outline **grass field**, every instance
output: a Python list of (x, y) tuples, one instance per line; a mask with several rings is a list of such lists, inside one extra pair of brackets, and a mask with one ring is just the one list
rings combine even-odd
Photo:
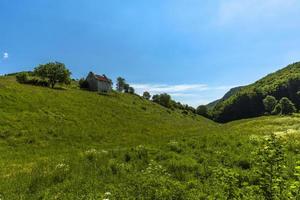
[[(284, 152), (284, 176), (274, 175), (274, 179), (282, 179), (286, 186), (282, 194), (270, 187), (275, 196), (269, 199), (275, 199), (281, 195), (295, 199), (297, 195), (291, 188), (298, 179), (294, 174), (300, 148), (298, 137), (300, 130), (300, 116), (296, 115), (284, 117), (270, 116), (237, 121), (222, 125), (193, 114), (183, 114), (177, 110), (170, 110), (134, 95), (114, 93), (102, 94), (80, 90), (75, 87), (63, 89), (53, 89), (17, 84), (14, 77), (0, 77), (0, 199), (149, 199), (265, 199), (266, 195), (261, 186), (261, 177), (257, 170), (264, 170), (255, 164), (259, 163), (257, 150), (264, 145), (265, 136), (273, 133), (280, 137), (278, 148)], [(275, 187), (279, 187), (276, 181)]]

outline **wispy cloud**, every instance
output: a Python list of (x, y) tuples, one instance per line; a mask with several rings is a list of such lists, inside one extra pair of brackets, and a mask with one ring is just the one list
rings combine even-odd
[(3, 55), (3, 59), (8, 59), (9, 55), (7, 52), (4, 52)]
[(233, 23), (237, 21), (248, 22), (255, 20), (260, 20), (277, 17), (291, 12), (292, 11), (296, 11), (300, 4), (298, 0), (241, 0), (221, 0), (219, 7), (219, 23), (225, 25), (223, 24)]
[(180, 92), (193, 90), (194, 91), (200, 91), (207, 90), (208, 86), (204, 84), (184, 84), (174, 85), (156, 84), (131, 84), (135, 89), (139, 90), (146, 91), (154, 93), (165, 93), (163, 92), (169, 93)]
[(172, 85), (164, 84), (129, 84), (136, 89), (136, 93), (142, 95), (144, 91), (149, 91), (152, 95), (156, 94), (167, 93), (171, 95), (173, 99), (174, 99), (183, 103), (191, 105), (195, 107), (201, 104), (206, 104), (223, 96), (225, 92), (226, 92), (231, 88), (235, 86), (209, 86), (206, 84), (176, 84)]

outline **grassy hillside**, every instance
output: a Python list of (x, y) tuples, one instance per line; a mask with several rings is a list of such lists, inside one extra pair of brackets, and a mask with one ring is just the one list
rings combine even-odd
[[(185, 115), (178, 111), (173, 111), (146, 100), (134, 95), (113, 93), (105, 95), (101, 95), (93, 92), (84, 91), (77, 89), (55, 90), (52, 89), (20, 84), (16, 83), (14, 77), (2, 77), (0, 80), (0, 118), (1, 136), (7, 145), (19, 148), (22, 148), (25, 144), (36, 147), (49, 147), (62, 144), (62, 149), (67, 145), (75, 146), (85, 144), (91, 147), (97, 145), (111, 146), (130, 145), (136, 145), (141, 142), (146, 143), (156, 143), (161, 140), (167, 140), (182, 134), (191, 135), (208, 130), (215, 126), (213, 122), (204, 118), (194, 115)], [(180, 130), (185, 130), (184, 134)]]
[(300, 63), (294, 63), (278, 71), (267, 76), (252, 84), (242, 88), (236, 93), (224, 101), (220, 101), (214, 108), (214, 120), (221, 122), (226, 122), (234, 120), (258, 116), (263, 115), (265, 111), (262, 99), (269, 95), (276, 97), (278, 101), (283, 97), (287, 97), (295, 104), (298, 109), (300, 108), (300, 97), (297, 93), (300, 89)]
[(84, 91), (77, 89), (56, 90), (28, 85), (23, 85), (16, 82), (14, 76), (0, 77), (0, 148), (1, 152), (0, 157), (0, 176), (5, 177), (10, 177), (10, 175), (22, 171), (30, 170), (37, 161), (46, 159), (55, 160), (60, 160), (75, 154), (77, 155), (89, 149), (123, 149), (140, 145), (154, 144), (157, 145), (163, 144), (174, 139), (196, 135), (215, 129), (216, 123), (196, 115), (188, 114), (190, 115), (183, 114), (179, 111), (173, 111), (134, 95), (113, 93), (106, 95), (102, 95), (92, 92)]
[[(152, 199), (176, 199), (180, 200), (193, 199), (264, 199), (265, 195), (261, 182), (261, 165), (257, 152), (264, 144), (265, 136), (273, 132), (284, 137), (285, 170), (289, 173), (283, 173), (286, 188), (282, 194), (286, 196), (289, 188), (296, 180), (293, 174), (299, 156), (300, 144), (298, 139), (300, 116), (280, 117), (273, 116), (233, 122), (222, 125), (192, 114), (186, 115), (178, 111), (169, 110), (133, 95), (112, 93), (108, 95), (101, 95), (91, 92), (78, 90), (74, 87), (64, 90), (55, 90), (16, 83), (14, 77), (1, 77), (0, 83), (0, 199), (7, 199)], [(280, 194), (275, 188), (273, 194)]]

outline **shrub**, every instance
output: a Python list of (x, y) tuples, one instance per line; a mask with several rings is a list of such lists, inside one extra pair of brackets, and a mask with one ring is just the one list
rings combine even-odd
[(268, 95), (264, 100), (263, 98), (263, 103), (266, 111), (269, 113), (271, 113), (274, 109), (277, 103), (277, 101), (275, 97)]
[(272, 112), (273, 115), (277, 115), (281, 113), (281, 105), (278, 103), (275, 107), (273, 111)]
[(128, 89), (128, 93), (133, 94), (135, 93), (135, 91), (133, 87), (129, 87)]
[(79, 87), (82, 89), (88, 89), (89, 88), (89, 84), (87, 80), (83, 78), (82, 77), (79, 81)]
[(143, 98), (147, 99), (148, 101), (151, 97), (151, 96), (149, 92), (145, 91), (143, 94)]
[(197, 107), (196, 112), (197, 114), (202, 116), (207, 117), (208, 115), (208, 110), (206, 106), (205, 105), (201, 105)]
[(24, 73), (20, 73), (16, 75), (16, 80), (20, 83), (26, 83), (28, 80), (28, 73), (22, 72)]
[(291, 114), (295, 112), (296, 112), (296, 110), (295, 106), (288, 98), (284, 97), (280, 100), (279, 104), (280, 102), (281, 108), (281, 114), (286, 115)]
[(273, 134), (269, 135), (271, 136), (265, 138), (264, 142), (262, 144), (261, 148), (259, 148), (255, 156), (254, 166), (256, 165), (259, 178), (259, 184), (260, 188), (264, 195), (265, 199), (282, 199), (283, 195), (284, 185), (284, 175), (285, 157), (281, 140)]

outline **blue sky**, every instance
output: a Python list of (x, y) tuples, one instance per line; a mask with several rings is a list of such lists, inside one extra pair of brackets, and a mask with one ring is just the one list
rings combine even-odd
[(38, 64), (50, 61), (57, 61), (64, 62), (71, 70), (75, 78), (84, 77), (90, 70), (100, 74), (104, 73), (114, 80), (119, 76), (123, 77), (136, 88), (137, 92), (148, 90), (152, 93), (169, 92), (176, 100), (195, 106), (209, 102), (222, 96), (230, 87), (248, 84), (265, 75), (300, 59), (300, 0), (294, 0), (183, 0), (154, 0), (148, 1), (136, 0), (27, 0), (0, 0), (0, 74), (24, 70), (30, 70)]

